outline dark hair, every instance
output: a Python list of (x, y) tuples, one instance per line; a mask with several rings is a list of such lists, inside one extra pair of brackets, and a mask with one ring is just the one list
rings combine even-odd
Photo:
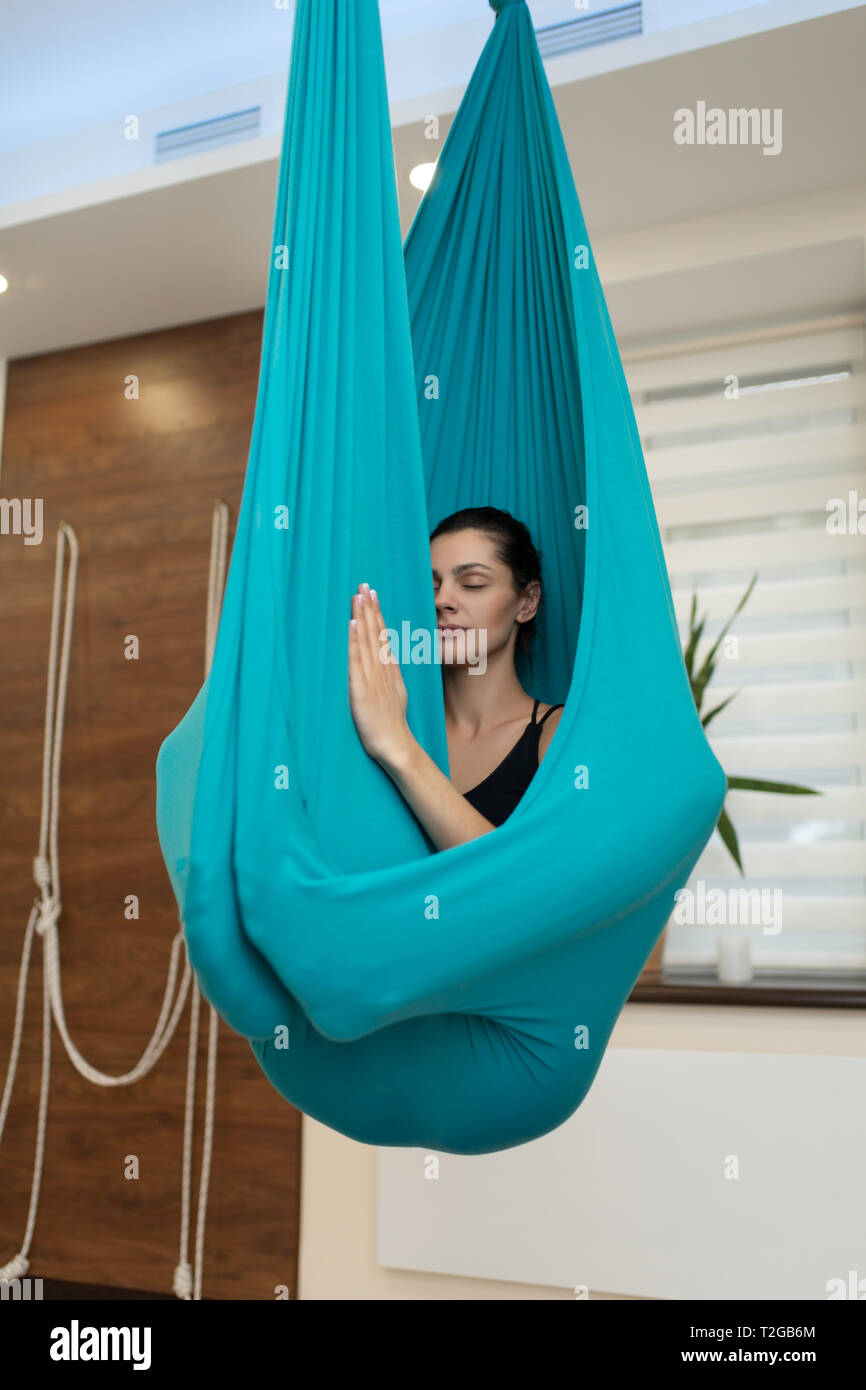
[[(440, 521), (430, 536), (431, 541), (443, 534), (473, 529), (491, 536), (496, 542), (496, 557), (511, 570), (514, 585), (518, 593), (523, 593), (530, 582), (537, 581), (543, 596), (541, 559), (526, 525), (506, 511), (488, 506), (463, 508)], [(536, 613), (531, 619), (519, 625), (516, 652), (528, 651), (536, 632), (536, 619), (543, 600), (540, 596)]]

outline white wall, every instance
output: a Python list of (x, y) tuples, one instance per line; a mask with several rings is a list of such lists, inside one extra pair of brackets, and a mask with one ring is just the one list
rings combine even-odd
[[(299, 1298), (310, 1300), (574, 1300), (573, 1289), (424, 1274), (380, 1268), (376, 1263), (377, 1193), (377, 1150), (351, 1141), (304, 1116), (303, 1123), (301, 1234)], [(627, 1004), (610, 1041), (613, 1048), (690, 1049), (697, 1051), (785, 1053), (853, 1057), (866, 1057), (866, 1030), (862, 1013), (855, 1010), (680, 1006)], [(607, 1190), (596, 1188), (594, 1195), (600, 1209), (609, 1213), (615, 1223), (618, 1204), (617, 1178), (612, 1177)], [(590, 1298), (619, 1297), (592, 1288)], [(677, 1135), (667, 1134), (665, 1142), (675, 1149)], [(748, 1249), (739, 1251), (744, 1264), (748, 1263)]]

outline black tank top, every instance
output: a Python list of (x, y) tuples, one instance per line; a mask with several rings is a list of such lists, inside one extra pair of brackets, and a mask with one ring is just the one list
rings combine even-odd
[(539, 748), (541, 729), (546, 719), (555, 709), (562, 708), (561, 704), (552, 705), (539, 722), (535, 720), (540, 701), (536, 699), (529, 724), (504, 760), (481, 782), (463, 794), (465, 799), (494, 825), (501, 825), (514, 810), (528, 787), (539, 765)]

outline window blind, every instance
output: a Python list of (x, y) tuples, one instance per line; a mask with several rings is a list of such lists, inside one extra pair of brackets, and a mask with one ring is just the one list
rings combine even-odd
[[(757, 570), (756, 585), (717, 653), (717, 669), (702, 702), (702, 716), (738, 692), (706, 728), (709, 741), (727, 774), (804, 784), (821, 790), (822, 796), (780, 795), (754, 791), (729, 791), (725, 806), (738, 836), (745, 878), (715, 831), (668, 923), (662, 960), (663, 977), (677, 982), (717, 980), (720, 954), (747, 961), (753, 979), (762, 983), (862, 983), (866, 974), (866, 347), (862, 315), (723, 342), (622, 354), (656, 507), (683, 646), (687, 640), (693, 589), (707, 620), (695, 662), (696, 671)], [(829, 506), (836, 498), (845, 529), (834, 534)]]

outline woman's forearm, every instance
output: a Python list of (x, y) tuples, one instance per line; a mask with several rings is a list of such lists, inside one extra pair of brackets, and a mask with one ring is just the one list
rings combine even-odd
[(494, 825), (471, 806), (411, 735), (399, 752), (380, 759), (381, 764), (395, 783), (439, 850), (448, 849), (496, 829)]

